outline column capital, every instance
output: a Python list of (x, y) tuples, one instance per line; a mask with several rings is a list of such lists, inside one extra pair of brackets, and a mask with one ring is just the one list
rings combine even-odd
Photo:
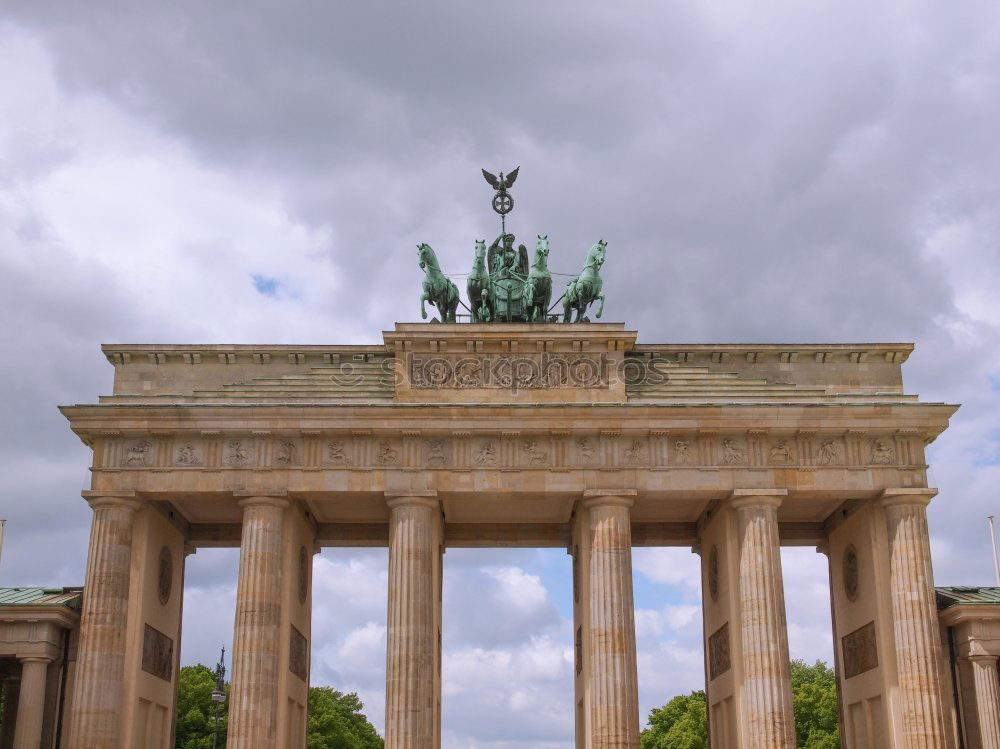
[(588, 489), (583, 492), (583, 507), (616, 506), (628, 508), (633, 506), (638, 492), (634, 489)]
[(883, 490), (877, 501), (885, 508), (903, 506), (916, 506), (925, 507), (938, 492), (936, 488), (895, 488)]
[[(987, 653), (971, 653), (963, 658), (971, 662), (995, 667), (1000, 659), (1000, 656)], [(960, 657), (959, 660), (964, 659)]]
[(81, 494), (92, 509), (109, 508), (117, 508), (135, 511), (141, 506), (135, 491), (102, 491), (84, 490)]
[(285, 496), (276, 492), (271, 493), (245, 492), (234, 491), (234, 497), (238, 498), (237, 504), (244, 509), (256, 506), (266, 506), (280, 509), (284, 509), (290, 506), (290, 500)]
[(423, 507), (429, 509), (439, 509), (440, 503), (438, 499), (438, 492), (435, 490), (412, 490), (410, 491), (388, 491), (384, 492), (388, 507), (391, 509), (399, 507)]
[(788, 490), (784, 489), (735, 489), (725, 501), (734, 509), (740, 509), (746, 507), (771, 507), (775, 509), (781, 505), (788, 494)]
[(50, 657), (33, 655), (31, 656), (26, 656), (18, 657), (18, 661), (23, 664), (28, 663), (38, 663), (51, 664), (54, 659)]

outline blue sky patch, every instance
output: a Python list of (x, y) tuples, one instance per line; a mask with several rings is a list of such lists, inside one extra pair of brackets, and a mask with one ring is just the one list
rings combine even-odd
[(276, 296), (279, 284), (278, 279), (258, 274), (252, 274), (252, 278), (255, 290), (262, 295), (272, 298)]

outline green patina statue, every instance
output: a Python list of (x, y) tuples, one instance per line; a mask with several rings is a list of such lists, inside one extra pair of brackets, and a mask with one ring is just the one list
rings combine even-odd
[(425, 271), (425, 277), (422, 286), (421, 307), (421, 315), (424, 320), (428, 317), (423, 303), (428, 302), (438, 308), (441, 322), (456, 322), (456, 313), (459, 302), (459, 293), (455, 284), (442, 273), (435, 254), (431, 246), (422, 242), (418, 247), (419, 267)]
[(475, 246), (473, 266), (467, 280), (467, 294), (473, 323), (489, 322), (493, 319), (494, 299), (494, 287), (492, 278), (486, 267), (486, 247), (485, 240), (477, 240)]
[(563, 297), (564, 313), (563, 322), (570, 322), (572, 311), (576, 309), (576, 319), (572, 322), (582, 322), (586, 311), (590, 304), (599, 299), (601, 304), (596, 314), (598, 320), (602, 316), (605, 298), (601, 292), (602, 282), (599, 271), (605, 260), (606, 241), (602, 239), (592, 246), (588, 252), (583, 272), (569, 283)]
[(524, 300), (525, 314), (527, 322), (546, 322), (548, 314), (552, 288), (552, 278), (547, 266), (547, 260), (549, 252), (549, 244), (547, 235), (538, 235), (535, 250), (535, 256), (524, 287)]
[[(519, 172), (516, 168), (506, 178), (501, 171), (499, 178), (483, 170), (486, 180), (497, 190), (493, 203), (494, 210), (501, 216), (501, 233), (487, 249), (485, 240), (476, 240), (472, 268), (467, 279), (468, 310), (473, 323), (504, 322), (549, 322), (558, 320), (558, 316), (551, 315), (553, 308), (562, 300), (564, 309), (563, 322), (570, 322), (575, 309), (577, 317), (571, 322), (587, 322), (586, 311), (594, 301), (601, 300), (596, 318), (602, 317), (605, 298), (601, 292), (602, 282), (599, 271), (604, 262), (606, 243), (603, 239), (590, 247), (582, 273), (569, 282), (565, 293), (550, 306), (552, 293), (552, 276), (548, 268), (549, 243), (547, 235), (537, 235), (533, 262), (529, 266), (527, 249), (523, 243), (515, 247), (515, 236), (505, 229), (505, 215), (513, 208), (513, 201), (508, 192)], [(427, 319), (425, 301), (437, 307), (441, 322), (456, 322), (457, 307), (461, 303), (456, 285), (442, 273), (435, 254), (430, 245), (423, 243), (418, 246), (419, 265), (425, 272), (421, 302), (422, 319)]]

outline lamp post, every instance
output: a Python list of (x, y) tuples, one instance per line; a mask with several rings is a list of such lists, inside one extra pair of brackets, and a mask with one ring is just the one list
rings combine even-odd
[(216, 681), (216, 687), (211, 694), (211, 698), (215, 704), (215, 710), (212, 747), (216, 749), (218, 740), (219, 714), (220, 705), (225, 701), (226, 697), (224, 689), (225, 684), (224, 680), (226, 671), (224, 663), (225, 650), (224, 646), (221, 648), (220, 659), (215, 671)]

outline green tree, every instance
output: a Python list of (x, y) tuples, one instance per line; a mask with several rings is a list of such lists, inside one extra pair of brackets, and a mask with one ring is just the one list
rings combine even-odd
[(649, 727), (641, 732), (641, 749), (708, 749), (708, 734), (705, 691), (698, 691), (675, 697), (662, 707), (652, 709), (649, 718)]
[[(383, 749), (383, 741), (372, 725), (362, 713), (363, 705), (355, 693), (343, 694), (328, 687), (313, 687), (309, 689), (308, 708), (308, 749)], [(212, 745), (216, 703), (212, 701), (211, 695), (216, 686), (214, 669), (200, 664), (181, 668), (178, 677), (178, 703), (176, 749), (211, 749)], [(228, 724), (229, 684), (225, 684), (227, 699), (219, 706), (218, 749), (225, 748)]]
[(362, 714), (363, 704), (355, 693), (344, 694), (328, 687), (312, 687), (309, 692), (307, 739), (308, 749), (382, 749), (383, 741), (367, 718)]
[[(177, 749), (211, 749), (212, 745), (216, 704), (211, 698), (216, 682), (214, 669), (198, 663), (198, 665), (182, 667), (178, 675), (178, 704), (176, 742)], [(225, 689), (228, 699), (219, 705), (218, 749), (225, 747), (228, 722), (228, 700), (229, 684)]]
[[(798, 659), (790, 663), (794, 713), (796, 722), (796, 742), (798, 749), (840, 749), (838, 711), (835, 672), (819, 660), (811, 667)], [(708, 735), (706, 700), (704, 691), (696, 691), (688, 695), (675, 697), (661, 708), (654, 708), (650, 714), (647, 727), (641, 733), (641, 749), (708, 749)]]
[(797, 746), (801, 749), (839, 749), (839, 714), (838, 709), (835, 672), (822, 662), (817, 660), (813, 666), (808, 666), (803, 661), (791, 660), (791, 677), (793, 697), (793, 706), (796, 722), (796, 734)]

